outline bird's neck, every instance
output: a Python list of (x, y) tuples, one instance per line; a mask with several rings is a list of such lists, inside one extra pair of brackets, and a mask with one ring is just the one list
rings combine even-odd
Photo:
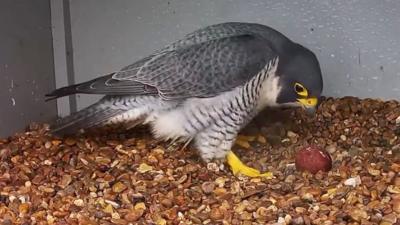
[(276, 73), (277, 68), (279, 60), (278, 58), (270, 61), (259, 73), (243, 86), (243, 93), (245, 97), (250, 96), (247, 98), (252, 98), (255, 105), (256, 111), (257, 113), (263, 109), (268, 106), (276, 106), (277, 98), (280, 90), (279, 83), (279, 78)]

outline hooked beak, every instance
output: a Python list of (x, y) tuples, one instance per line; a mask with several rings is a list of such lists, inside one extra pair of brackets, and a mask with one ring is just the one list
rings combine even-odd
[(318, 102), (318, 99), (315, 97), (310, 97), (308, 98), (301, 98), (297, 99), (297, 100), (306, 111), (307, 114), (311, 116), (315, 114)]

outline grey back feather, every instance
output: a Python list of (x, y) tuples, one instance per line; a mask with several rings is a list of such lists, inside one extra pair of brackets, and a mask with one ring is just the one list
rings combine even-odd
[(120, 81), (122, 86), (124, 82), (133, 81), (138, 82), (156, 88), (160, 96), (167, 100), (194, 97), (211, 97), (230, 90), (247, 82), (254, 76), (271, 60), (277, 56), (277, 51), (271, 47), (276, 45), (270, 41), (282, 40), (274, 36), (281, 37), (281, 34), (267, 27), (256, 24), (230, 23), (228, 24), (220, 24), (208, 27), (187, 35), (185, 38), (170, 45), (148, 57), (124, 68), (120, 71), (114, 74), (112, 78)]
[(282, 46), (292, 42), (283, 35), (269, 27), (258, 24), (242, 23), (224, 23), (206, 27), (189, 34), (182, 39), (112, 74), (106, 75), (83, 83), (61, 88), (47, 95), (51, 99), (77, 93), (116, 95), (158, 95), (167, 100), (175, 100), (193, 97), (212, 97), (245, 84), (253, 77), (271, 60), (278, 56), (282, 50)]

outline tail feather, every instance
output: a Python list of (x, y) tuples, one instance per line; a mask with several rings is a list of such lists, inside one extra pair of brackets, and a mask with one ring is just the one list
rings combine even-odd
[(130, 129), (139, 124), (145, 122), (145, 120), (151, 112), (157, 109), (166, 109), (170, 106), (161, 104), (159, 99), (151, 96), (138, 97), (126, 96), (106, 96), (92, 105), (68, 116), (60, 119), (50, 126), (50, 132), (56, 135), (68, 135), (76, 133), (82, 129), (86, 129), (108, 125), (116, 125), (124, 127), (126, 129)]
[[(97, 90), (92, 88), (93, 85), (98, 84), (96, 83), (102, 84), (106, 83), (109, 79), (111, 79), (113, 74), (109, 74), (104, 76), (103, 76), (89, 81), (68, 86), (60, 88), (57, 89), (52, 92), (45, 95), (47, 97), (46, 100), (47, 101), (74, 94), (83, 93), (89, 94), (94, 93), (95, 95), (98, 91)], [(101, 91), (98, 93), (101, 94)]]
[(98, 78), (81, 83), (64, 87), (59, 88), (46, 95), (46, 101), (47, 101), (74, 94), (80, 94), (78, 93), (87, 94), (94, 94), (117, 95), (136, 95), (140, 96), (147, 95), (158, 95), (158, 91), (155, 87), (143, 84), (143, 83), (133, 80), (121, 80), (113, 79), (113, 74), (109, 74)]
[(79, 86), (77, 85), (72, 85), (70, 86), (64, 87), (57, 89), (50, 93), (45, 95), (46, 98), (45, 101), (48, 101), (56, 99), (62, 97), (78, 93), (79, 92), (75, 89)]
[(124, 112), (122, 109), (113, 108), (106, 105), (101, 102), (98, 102), (84, 109), (70, 115), (59, 120), (54, 124), (50, 126), (50, 132), (56, 135), (66, 135), (73, 134), (77, 132), (82, 129), (86, 129), (102, 125), (109, 121), (112, 118)]

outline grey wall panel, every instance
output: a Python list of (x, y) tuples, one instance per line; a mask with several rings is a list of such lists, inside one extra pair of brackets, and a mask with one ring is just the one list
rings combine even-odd
[(32, 121), (45, 122), (55, 118), (56, 114), (56, 106), (55, 102), (45, 103), (43, 98), (45, 93), (54, 88), (53, 60), (50, 18), (50, 8), (49, 1), (44, 0), (40, 1), (20, 0), (1, 0), (0, 5), (0, 102), (0, 136), (5, 136), (22, 129)]
[[(79, 82), (117, 70), (124, 66), (181, 37), (188, 32), (210, 24), (229, 21), (241, 21), (262, 23), (274, 27), (296, 41), (312, 49), (320, 59), (325, 81), (324, 95), (335, 96), (352, 95), (362, 97), (378, 97), (387, 99), (400, 98), (400, 1), (396, 0), (335, 0), (283, 0), (221, 0), (217, 1), (211, 0), (154, 0), (140, 1), (120, 0), (116, 1), (102, 0), (71, 0), (72, 31), (74, 52), (75, 80)], [(78, 100), (78, 109), (87, 105), (99, 97), (81, 95)]]

